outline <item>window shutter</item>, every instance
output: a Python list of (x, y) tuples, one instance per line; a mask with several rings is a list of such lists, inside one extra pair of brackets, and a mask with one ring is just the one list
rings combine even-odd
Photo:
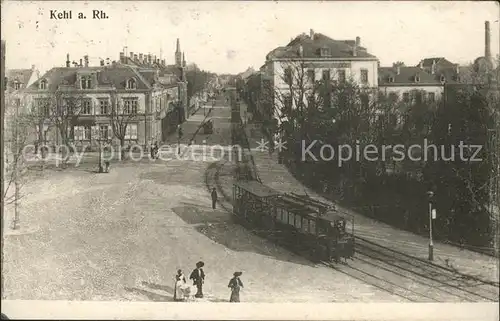
[(108, 139), (111, 139), (113, 134), (112, 131), (112, 126), (110, 125), (108, 125)]

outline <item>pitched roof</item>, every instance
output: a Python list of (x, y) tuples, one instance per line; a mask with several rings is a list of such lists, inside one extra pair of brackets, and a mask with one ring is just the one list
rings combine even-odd
[(432, 57), (430, 58), (425, 58), (420, 61), (424, 68), (428, 68), (432, 67), (434, 61), (437, 63), (435, 64), (441, 67), (452, 67), (456, 65), (445, 58), (443, 57)]
[[(414, 85), (423, 84), (430, 84), (441, 85), (440, 81), (436, 79), (435, 75), (430, 74), (418, 67), (413, 67), (399, 66), (399, 75), (396, 67), (381, 67), (378, 69), (379, 81), (379, 86), (386, 86), (402, 84), (410, 84)], [(417, 74), (421, 80), (418, 82), (415, 81)], [(393, 82), (389, 81), (392, 76)]]
[(14, 88), (14, 84), (17, 82), (23, 84), (22, 88), (23, 88), (28, 85), (28, 83), (32, 76), (35, 71), (34, 69), (9, 69), (11, 70), (6, 70), (7, 86), (9, 88)]
[(137, 81), (137, 89), (149, 89), (152, 85), (137, 68), (125, 65), (117, 65), (115, 66), (85, 67), (56, 67), (51, 69), (29, 87), (29, 89), (38, 89), (40, 81), (47, 80), (48, 88), (49, 91), (56, 91), (60, 85), (74, 85), (77, 80), (77, 73), (83, 71), (93, 71), (97, 72), (97, 80), (99, 85), (106, 85), (113, 84), (118, 89), (126, 89), (126, 81), (131, 78), (135, 78)]
[(362, 58), (375, 59), (376, 57), (368, 53), (365, 48), (358, 46), (356, 56), (353, 55), (353, 50), (355, 45), (355, 41), (349, 40), (335, 40), (320, 33), (315, 33), (312, 38), (305, 34), (299, 35), (291, 41), (288, 45), (276, 48), (267, 55), (267, 58), (297, 58), (301, 57), (299, 54), (299, 47), (302, 46), (303, 53), (303, 57), (308, 58), (321, 58), (320, 49), (324, 48), (328, 48), (330, 52), (329, 57), (336, 58)]

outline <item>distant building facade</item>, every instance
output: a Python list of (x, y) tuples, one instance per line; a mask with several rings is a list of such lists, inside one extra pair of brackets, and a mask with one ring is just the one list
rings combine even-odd
[[(127, 120), (127, 126), (124, 139), (126, 145), (138, 144), (146, 146), (166, 136), (164, 132), (169, 130), (158, 124), (158, 117), (167, 113), (169, 108), (179, 104), (179, 92), (177, 83), (161, 84), (158, 70), (142, 68), (114, 62), (110, 64), (105, 65), (103, 60), (98, 67), (88, 65), (88, 57), (85, 57), (85, 62), (71, 66), (68, 55), (65, 67), (57, 67), (50, 70), (27, 88), (29, 99), (28, 103), (37, 111), (40, 118), (35, 129), (35, 139), (49, 145), (58, 145), (62, 143), (61, 132), (49, 115), (54, 108), (68, 108), (69, 100), (76, 100), (80, 103), (78, 113), (71, 119), (71, 125), (68, 129), (68, 136), (75, 145), (90, 146), (96, 147), (102, 140), (117, 145), (118, 140), (113, 131), (113, 117), (120, 115), (120, 121)], [(113, 106), (117, 107), (118, 112), (112, 115)]]
[[(267, 55), (264, 65), (260, 68), (260, 72), (252, 82), (262, 84), (261, 93), (269, 91), (271, 86), (275, 96), (271, 103), (261, 104), (257, 107), (261, 115), (267, 115), (271, 113), (264, 109), (285, 104), (287, 108), (295, 108), (294, 99), (287, 98), (291, 83), (296, 87), (298, 82), (306, 84), (312, 88), (317, 81), (321, 80), (333, 83), (342, 83), (350, 81), (357, 83), (362, 88), (366, 89), (366, 94), (370, 100), (374, 97), (374, 92), (378, 86), (378, 58), (367, 52), (367, 49), (361, 46), (359, 36), (354, 40), (335, 40), (311, 30), (309, 35), (304, 33), (294, 38), (285, 46), (274, 49)], [(280, 99), (277, 95), (283, 95), (286, 99)]]

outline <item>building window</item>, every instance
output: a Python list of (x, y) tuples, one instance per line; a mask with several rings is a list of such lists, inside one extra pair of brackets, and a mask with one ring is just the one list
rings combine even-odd
[(100, 125), (99, 128), (99, 138), (102, 139), (106, 139), (106, 141), (109, 137), (110, 132), (109, 131), (109, 126), (107, 125)]
[(21, 83), (16, 81), (14, 84), (15, 91), (16, 90), (20, 90), (21, 88)]
[(284, 105), (286, 112), (291, 112), (293, 103), (291, 95), (286, 95), (284, 98)]
[(105, 115), (109, 113), (109, 100), (105, 98), (106, 99), (99, 99), (99, 103), (100, 109), (99, 107), (100, 114)]
[(311, 94), (307, 96), (307, 99), (308, 107), (310, 107), (310, 108), (315, 106), (315, 95), (313, 94)]
[(394, 77), (390, 76), (389, 77), (389, 82), (392, 83), (394, 82)]
[(127, 80), (127, 89), (136, 89), (136, 80), (132, 78), (132, 79)]
[(20, 98), (16, 98), (15, 97), (14, 102), (15, 107), (20, 107), (21, 105), (21, 100)]
[(90, 89), (91, 87), (91, 77), (89, 76), (81, 76), (81, 89)]
[(440, 77), (440, 81), (442, 82), (446, 82), (444, 81), (446, 80), (444, 75), (441, 75)]
[(137, 139), (138, 129), (138, 125), (136, 124), (128, 124), (126, 128), (125, 139), (130, 140), (135, 140)]
[(389, 94), (389, 99), (391, 102), (395, 102), (398, 101), (399, 98), (397, 93), (393, 92), (392, 92), (390, 93)]
[(403, 93), (403, 100), (406, 104), (407, 103), (410, 101), (410, 94), (408, 92), (404, 92), (406, 93)]
[(322, 71), (322, 77), (323, 81), (328, 82), (331, 80), (331, 76), (330, 71), (329, 69), (326, 69)]
[(435, 100), (435, 93), (433, 92), (429, 92), (427, 96), (427, 100), (430, 102), (434, 102)]
[(285, 83), (289, 85), (293, 84), (292, 83), (292, 76), (293, 78), (292, 71), (292, 70), (289, 66), (287, 69), (286, 67), (285, 74)]
[(42, 90), (46, 90), (47, 88), (47, 81), (45, 80), (41, 80), (39, 86), (40, 89)]
[(84, 126), (84, 140), (91, 140), (91, 126)]
[(138, 101), (136, 98), (133, 98), (129, 99), (125, 99), (123, 100), (124, 104), (124, 113), (127, 114), (137, 114), (138, 110)]
[(346, 74), (345, 70), (338, 70), (338, 79), (339, 83), (345, 83), (346, 79)]
[(308, 77), (309, 81), (313, 84), (315, 83), (315, 70), (313, 69), (309, 69), (307, 73), (308, 73)]
[(361, 104), (362, 108), (367, 109), (368, 109), (369, 105), (369, 98), (368, 94), (361, 94), (360, 98), (361, 102)]
[(82, 103), (81, 114), (84, 115), (88, 115), (92, 114), (92, 103), (90, 99), (84, 99), (83, 101), (82, 99)]
[(415, 101), (417, 104), (421, 104), (423, 100), (423, 92), (419, 91), (416, 91), (415, 94)]
[(50, 99), (42, 98), (38, 98), (34, 100), (34, 106), (39, 112), (41, 116), (48, 116), (50, 113)]
[(330, 56), (330, 48), (322, 48), (321, 47), (320, 52), (321, 57), (326, 57)]
[(361, 72), (361, 83), (364, 84), (368, 84), (368, 70), (364, 69), (362, 69)]

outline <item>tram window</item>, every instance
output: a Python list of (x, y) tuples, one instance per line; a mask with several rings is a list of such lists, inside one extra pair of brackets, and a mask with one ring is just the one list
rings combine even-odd
[(306, 233), (308, 233), (308, 224), (309, 220), (307, 218), (303, 218), (302, 221), (302, 231)]
[(298, 215), (295, 215), (295, 226), (297, 229), (301, 229), (302, 218)]
[(309, 229), (310, 233), (316, 234), (314, 233), (316, 233), (316, 222), (314, 220), (310, 220), (309, 223)]
[(289, 213), (288, 218), (288, 224), (293, 225), (294, 225), (294, 215), (293, 213)]

